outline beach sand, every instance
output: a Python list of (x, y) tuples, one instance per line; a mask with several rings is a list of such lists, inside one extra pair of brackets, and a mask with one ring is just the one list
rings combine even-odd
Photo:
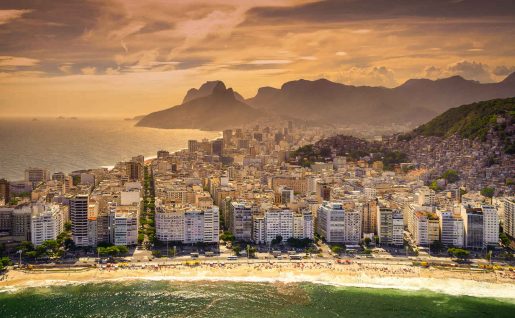
[(454, 295), (465, 295), (477, 297), (483, 297), (502, 298), (515, 300), (515, 273), (511, 272), (491, 271), (487, 272), (473, 271), (459, 271), (447, 269), (425, 268), (403, 265), (354, 264), (346, 265), (325, 262), (320, 264), (309, 263), (301, 264), (286, 263), (260, 264), (232, 263), (191, 266), (183, 265), (174, 265), (165, 267), (149, 266), (143, 269), (139, 267), (110, 269), (102, 269), (92, 268), (79, 271), (30, 271), (10, 270), (0, 284), (0, 291), (14, 291), (21, 288), (34, 287), (42, 287), (54, 285), (77, 284), (112, 281), (147, 280), (194, 281), (222, 281), (298, 283), (306, 282), (339, 286), (347, 286), (377, 288), (389, 288), (409, 290), (425, 290)]

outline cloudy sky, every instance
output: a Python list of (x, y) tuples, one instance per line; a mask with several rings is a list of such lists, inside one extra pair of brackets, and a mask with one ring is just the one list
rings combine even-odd
[(0, 116), (85, 115), (122, 116), (137, 115), (179, 104), (188, 88), (197, 87), (207, 80), (222, 80), (246, 97), (253, 97), (260, 86), (279, 86), (288, 80), (325, 78), (346, 84), (394, 87), (411, 78), (439, 78), (457, 75), (482, 82), (498, 82), (515, 70), (515, 2), (511, 0), (325, 0), (83, 0), (55, 0), (49, 1), (1, 0), (0, 5)]

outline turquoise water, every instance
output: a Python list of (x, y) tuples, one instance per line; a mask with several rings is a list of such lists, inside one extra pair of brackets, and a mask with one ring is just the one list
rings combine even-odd
[(277, 284), (255, 283), (199, 282), (138, 281), (127, 283), (105, 283), (25, 289), (14, 293), (0, 293), (0, 317), (194, 317), (356, 317), (393, 317), (397, 318), (422, 317), (511, 317), (515, 317), (515, 302), (483, 298), (458, 297), (422, 291), (418, 292), (382, 289), (338, 287), (308, 284)]

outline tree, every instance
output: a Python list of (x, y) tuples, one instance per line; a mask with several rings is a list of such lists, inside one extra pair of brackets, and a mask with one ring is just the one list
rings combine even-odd
[(503, 252), (501, 256), (507, 261), (512, 261), (514, 257), (513, 258), (513, 253), (510, 251), (505, 251), (507, 252)]
[(276, 245), (281, 243), (283, 238), (282, 237), (281, 235), (277, 235), (275, 239), (273, 239), (271, 243), (272, 245)]
[(444, 250), (444, 246), (442, 242), (439, 240), (435, 240), (437, 241), (432, 241), (434, 242), (430, 245), (430, 249), (435, 252), (438, 253)]
[(9, 257), (3, 257), (1, 258), (0, 259), (0, 271), (6, 270), (5, 269), (6, 267), (12, 265), (12, 263)]
[(34, 245), (29, 241), (22, 241), (20, 245), (17, 248), (17, 250), (22, 250), (24, 253), (30, 251), (34, 250)]
[(455, 170), (449, 169), (442, 174), (442, 178), (443, 178), (449, 183), (454, 183), (458, 181), (460, 179), (457, 171)]
[(292, 237), (287, 240), (287, 243), (291, 246), (295, 248), (305, 248), (309, 246), (313, 241), (312, 240), (307, 238), (299, 239), (297, 239)]
[(485, 259), (490, 262), (492, 258), (492, 252), (491, 250), (487, 252), (485, 256)]
[(495, 189), (490, 187), (486, 187), (482, 189), (481, 189), (480, 193), (485, 197), (490, 198), (491, 203), (492, 201), (492, 199), (495, 193)]
[(331, 250), (332, 252), (339, 255), (341, 253), (342, 249), (342, 247), (337, 245), (333, 246), (332, 245)]
[(222, 235), (221, 234), (220, 239), (224, 241), (225, 242), (233, 242), (235, 241), (235, 237), (234, 236), (231, 232), (227, 231), (224, 231)]
[(467, 259), (470, 254), (470, 252), (466, 250), (458, 248), (449, 248), (448, 251), (448, 253), (458, 259), (463, 260)]
[(507, 235), (506, 233), (502, 232), (499, 235), (499, 237), (503, 246), (508, 247), (510, 246), (511, 242), (511, 241)]
[(232, 247), (232, 249), (235, 255), (238, 256), (240, 255), (238, 254), (242, 251), (241, 250), (240, 246), (236, 245)]
[(66, 222), (64, 225), (64, 229), (66, 232), (70, 232), (72, 228), (72, 226), (70, 222)]
[(439, 186), (438, 185), (436, 179), (434, 182), (433, 180), (429, 186), (429, 188), (437, 192), (442, 190), (443, 189)]
[(152, 255), (155, 257), (160, 258), (162, 255), (161, 251), (157, 250), (153, 250), (155, 251), (152, 251)]
[(364, 243), (366, 247), (369, 247), (371, 242), (371, 239), (368, 237), (367, 236), (364, 240)]
[(256, 251), (257, 253), (257, 249), (254, 247), (249, 247), (247, 248), (248, 256), (251, 258), (255, 257)]

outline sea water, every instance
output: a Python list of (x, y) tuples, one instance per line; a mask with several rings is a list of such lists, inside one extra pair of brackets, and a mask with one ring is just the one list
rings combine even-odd
[(384, 317), (406, 318), (413, 317), (489, 317), (515, 317), (515, 303), (510, 300), (502, 300), (464, 296), (453, 296), (426, 291), (417, 291), (331, 286), (308, 283), (191, 282), (165, 281), (131, 281), (129, 282), (108, 282), (21, 289), (17, 291), (0, 293), (0, 317), (196, 317), (354, 317)]
[(20, 180), (24, 178), (24, 170), (29, 167), (35, 167), (48, 169), (52, 172), (60, 171), (68, 173), (74, 170), (112, 166), (120, 161), (127, 160), (136, 155), (155, 156), (158, 150), (176, 151), (187, 147), (187, 140), (213, 139), (220, 136), (220, 132), (194, 130), (190, 129), (176, 129), (172, 130), (141, 127), (135, 127), (135, 121), (126, 121), (122, 119), (66, 119), (48, 118), (46, 119), (0, 119), (0, 178), (6, 178), (10, 180)]

